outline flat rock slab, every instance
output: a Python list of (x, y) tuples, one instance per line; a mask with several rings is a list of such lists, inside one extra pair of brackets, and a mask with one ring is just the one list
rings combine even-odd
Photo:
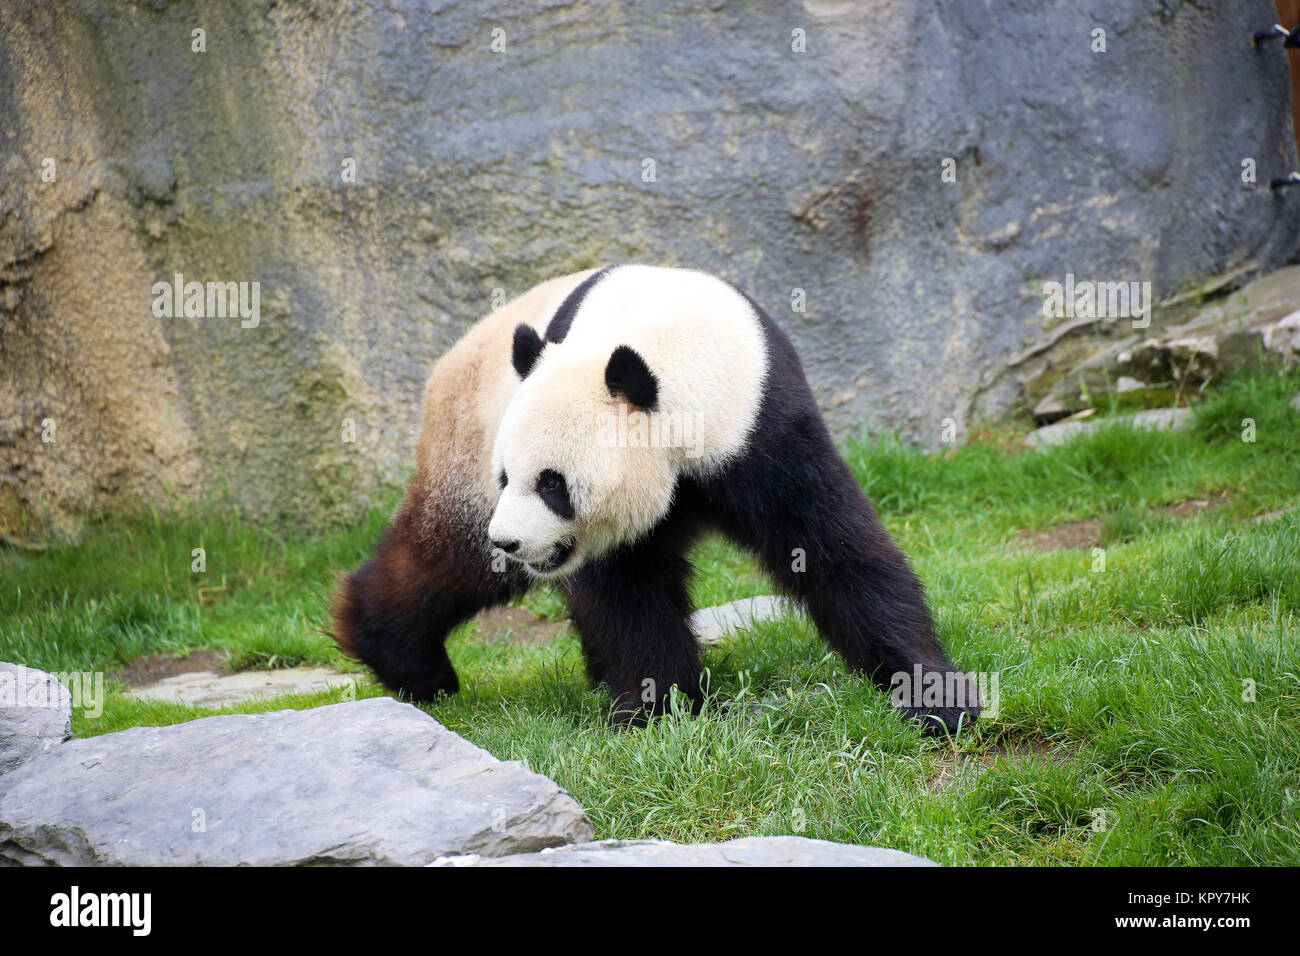
[(608, 840), (565, 846), (534, 853), (491, 858), (476, 856), (447, 857), (434, 863), (440, 866), (579, 867), (658, 867), (789, 866), (802, 867), (829, 866), (889, 867), (908, 866), (938, 866), (933, 861), (896, 850), (837, 843), (794, 836), (742, 838), (722, 843), (682, 844), (651, 840), (620, 841)]
[(12, 770), (24, 762), (57, 746), (71, 736), (71, 693), (56, 677), (43, 671), (0, 661), (0, 775)]
[(355, 686), (355, 676), (327, 668), (296, 667), (269, 671), (247, 671), (225, 674), (208, 671), (198, 671), (174, 675), (153, 683), (128, 689), (125, 696), (143, 699), (170, 701), (196, 706), (217, 707), (251, 699), (272, 698), (292, 694), (311, 693), (335, 687)]
[(1061, 422), (1038, 429), (1025, 436), (1024, 445), (1028, 447), (1042, 447), (1062, 444), (1077, 436), (1111, 424), (1124, 422), (1136, 429), (1176, 430), (1189, 426), (1195, 417), (1190, 409), (1180, 407), (1148, 409), (1134, 414), (1111, 419)]
[(734, 601), (698, 610), (692, 614), (690, 625), (700, 644), (718, 644), (730, 633), (748, 628), (755, 622), (776, 619), (797, 612), (797, 607), (786, 598), (775, 596), (758, 596)]
[(287, 865), (320, 864), (423, 865), (447, 855), (504, 856), (592, 838), (592, 829), (582, 808), (555, 783), (515, 762), (503, 762), (455, 734), (417, 708), (388, 698), (375, 698), (300, 711), (214, 716), (166, 727), (144, 727), (61, 744), (0, 777), (0, 864), (121, 865)]

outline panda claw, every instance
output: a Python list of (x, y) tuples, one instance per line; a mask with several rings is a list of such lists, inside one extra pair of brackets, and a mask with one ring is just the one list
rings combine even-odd
[(944, 708), (907, 706), (900, 709), (904, 716), (919, 722), (923, 733), (929, 736), (956, 736), (961, 729), (969, 730), (982, 711), (981, 707), (969, 707), (965, 708), (953, 707)]

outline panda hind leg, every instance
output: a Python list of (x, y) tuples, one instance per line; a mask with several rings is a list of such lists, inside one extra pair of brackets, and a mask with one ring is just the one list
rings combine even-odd
[[(749, 483), (735, 482), (730, 490), (741, 502), (731, 510), (729, 532), (738, 543), (755, 551), (784, 592), (805, 607), (824, 640), (842, 656), (851, 668), (869, 675), (882, 691), (902, 694), (896, 703), (903, 715), (917, 720), (928, 734), (954, 733), (973, 722), (982, 708), (970, 677), (955, 667), (936, 638), (922, 586), (847, 468), (827, 440), (783, 460), (784, 467)], [(945, 688), (937, 701), (920, 693), (931, 684)], [(772, 507), (772, 502), (799, 501), (796, 507)], [(919, 672), (922, 686), (913, 688)]]

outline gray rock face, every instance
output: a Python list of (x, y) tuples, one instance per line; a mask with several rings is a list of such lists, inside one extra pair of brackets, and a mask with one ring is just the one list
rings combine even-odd
[(0, 774), (5, 774), (21, 764), (61, 743), (71, 736), (71, 713), (72, 699), (69, 690), (52, 675), (36, 669), (0, 661)]
[[(884, 424), (936, 445), (946, 425), (1007, 408), (1056, 321), (1043, 317), (1042, 283), (1064, 280), (1151, 281), (1156, 300), (1233, 270), (1282, 264), (1300, 245), (1300, 191), (1269, 192), (1267, 181), (1296, 167), (1285, 55), (1279, 44), (1252, 47), (1250, 34), (1276, 18), (1271, 0), (1100, 0), (1084, 5), (1063, 0), (722, 3), (367, 2), (343, 4), (58, 1), (4, 5), (0, 25), (0, 423), (0, 515), (35, 514), (50, 528), (82, 508), (224, 490), (253, 513), (313, 520), (357, 511), (367, 491), (407, 469), (423, 381), (434, 359), (495, 302), (550, 276), (613, 260), (688, 265), (719, 273), (751, 292), (792, 336), (834, 428)], [(258, 319), (155, 315), (155, 282), (260, 282)], [(1259, 187), (1242, 184), (1243, 159), (1255, 162)]]
[(591, 827), (581, 808), (553, 782), (515, 763), (499, 761), (411, 706), (381, 697), (302, 711), (209, 717), (174, 726), (131, 730), (67, 743), (26, 762), (0, 779), (0, 863), (162, 865), (425, 864), (448, 854), (506, 855), (591, 838)]
[(628, 841), (610, 840), (553, 848), (536, 853), (490, 858), (475, 856), (447, 857), (434, 862), (440, 866), (575, 867), (785, 866), (806, 867), (826, 866), (847, 867), (937, 866), (932, 861), (896, 850), (836, 843), (793, 836), (745, 838), (719, 843), (685, 845), (653, 840)]
[(1038, 417), (1053, 417), (1099, 405), (1107, 394), (1146, 391), (1191, 393), (1208, 383), (1256, 366), (1293, 367), (1300, 363), (1300, 266), (1290, 266), (1263, 276), (1226, 295), (1217, 295), (1210, 303), (1190, 309), (1175, 322), (1142, 334), (1122, 335), (1114, 340), (1080, 343), (1052, 357), (1058, 365), (1068, 366), (1033, 408)]

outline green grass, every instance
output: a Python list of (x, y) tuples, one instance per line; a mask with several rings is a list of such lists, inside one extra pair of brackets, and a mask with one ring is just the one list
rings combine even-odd
[[(504, 759), (522, 760), (565, 786), (587, 810), (600, 837), (706, 840), (783, 833), (896, 847), (951, 864), (1038, 863), (1172, 865), (1300, 864), (1300, 510), (1260, 523), (1252, 515), (1300, 504), (1300, 414), (1288, 405), (1300, 375), (1260, 374), (1236, 380), (1204, 396), (1194, 429), (1174, 434), (1109, 428), (1044, 453), (1018, 451), (1008, 428), (948, 452), (924, 456), (885, 436), (851, 441), (845, 455), (927, 586), (945, 644), (967, 670), (997, 674), (1001, 711), (955, 741), (925, 740), (797, 619), (766, 623), (704, 654), (715, 694), (702, 718), (670, 716), (639, 732), (607, 731), (609, 700), (586, 687), (577, 639), (567, 632), (549, 646), (481, 643), (462, 631), (450, 643), (463, 693), (426, 708), (439, 720)], [(213, 647), (244, 668), (344, 662), (321, 631), (332, 575), (364, 558), (395, 498), (360, 523), (327, 535), (275, 534), (233, 515), (147, 515), (96, 525), (79, 544), (41, 553), (0, 550), (0, 658), (52, 670), (112, 670), (141, 655)], [(772, 590), (748, 557), (712, 537), (696, 548), (692, 595), (701, 606)], [(187, 720), (208, 710), (127, 699), (113, 683), (101, 718), (74, 717), (80, 735)], [(1099, 522), (1105, 570), (1090, 549), (1041, 552), (1025, 549), (1018, 532), (1086, 518)], [(524, 604), (544, 618), (564, 619), (564, 602), (552, 588), (530, 593)], [(337, 690), (236, 708), (246, 712), (339, 701)], [(1167, 513), (1180, 500), (1212, 497), (1223, 504), (1186, 518)], [(192, 548), (205, 548), (207, 572), (191, 572)], [(1241, 441), (1245, 418), (1255, 420), (1255, 443)], [(384, 692), (363, 678), (361, 695)]]

